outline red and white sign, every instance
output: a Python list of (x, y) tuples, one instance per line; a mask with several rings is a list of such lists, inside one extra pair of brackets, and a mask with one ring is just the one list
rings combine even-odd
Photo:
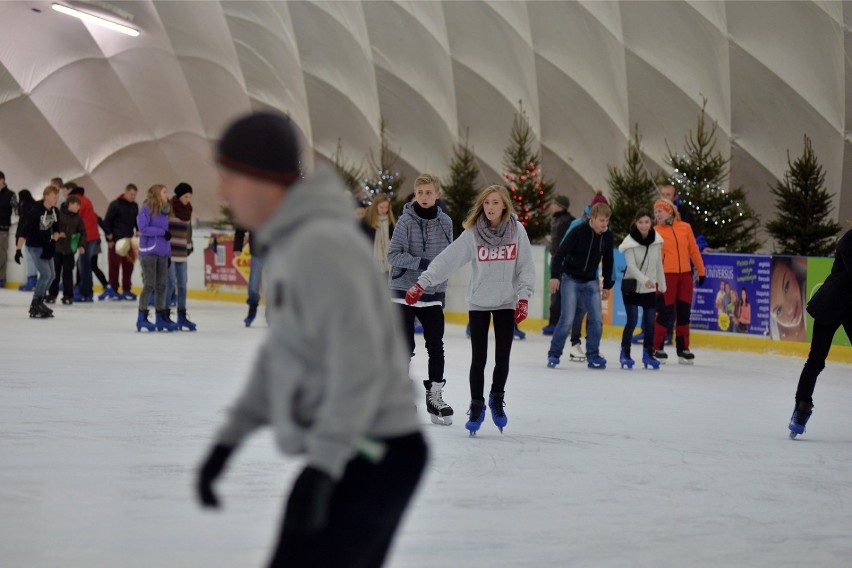
[(517, 256), (517, 243), (492, 247), (477, 245), (477, 256), (478, 260), (483, 262), (490, 261), (494, 261), (515, 260)]

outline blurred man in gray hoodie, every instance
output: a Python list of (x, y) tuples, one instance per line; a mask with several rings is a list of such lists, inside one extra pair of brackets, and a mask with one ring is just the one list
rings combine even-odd
[(271, 427), (282, 453), (305, 455), (305, 464), (288, 497), (279, 539), (269, 566), (380, 566), (424, 468), (427, 452), (414, 409), (405, 348), (398, 332), (399, 320), (370, 252), (353, 219), (350, 200), (336, 174), (323, 170), (310, 179), (301, 180), (298, 139), (289, 118), (273, 113), (256, 113), (233, 122), (219, 142), (217, 159), (221, 174), (220, 191), (240, 225), (256, 233), (258, 249), (265, 254), (268, 307), (270, 330), (245, 388), (216, 437), (215, 443), (198, 474), (198, 497), (204, 506), (218, 507), (213, 485), (236, 446), (249, 434), (261, 426)]

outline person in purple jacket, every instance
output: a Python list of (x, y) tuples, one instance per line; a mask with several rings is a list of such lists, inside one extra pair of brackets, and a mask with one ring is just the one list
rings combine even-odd
[[(171, 251), (168, 215), (170, 210), (166, 186), (157, 184), (149, 188), (145, 201), (137, 218), (137, 224), (140, 237), (139, 248), (140, 263), (142, 268), (143, 288), (139, 298), (139, 311), (136, 326), (138, 331), (144, 328), (150, 331), (175, 331), (178, 325), (171, 321), (165, 295)], [(148, 321), (148, 306), (151, 292), (155, 293), (156, 318), (154, 325)]]

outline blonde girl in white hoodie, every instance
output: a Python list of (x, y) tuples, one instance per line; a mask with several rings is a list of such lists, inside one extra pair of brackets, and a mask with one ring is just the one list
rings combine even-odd
[(478, 431), (484, 419), (484, 371), (487, 360), (488, 330), (493, 318), (495, 338), (495, 363), (488, 403), (495, 425), (502, 431), (508, 422), (503, 407), (515, 323), (523, 321), (528, 316), (528, 300), (532, 296), (535, 277), (531, 246), (524, 227), (518, 220), (507, 189), (498, 185), (491, 185), (480, 194), (463, 224), (465, 230), (462, 235), (435, 258), (406, 294), (406, 303), (415, 304), (425, 290), (438, 286), (468, 262), (472, 262), (472, 273), (466, 296), (469, 307), (469, 314), (472, 357), (469, 377), (470, 381), (471, 403), (466, 428), (472, 437)]

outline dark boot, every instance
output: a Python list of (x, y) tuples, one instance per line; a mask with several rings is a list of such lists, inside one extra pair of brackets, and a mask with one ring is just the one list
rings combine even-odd
[(170, 311), (167, 309), (163, 310), (158, 310), (156, 313), (155, 324), (157, 331), (165, 330), (169, 332), (177, 331), (178, 327), (177, 324), (171, 321), (170, 316)]
[(178, 309), (178, 318), (177, 322), (178, 330), (185, 328), (189, 331), (195, 331), (197, 327), (195, 323), (187, 319), (187, 313), (185, 309)]
[(34, 298), (31, 304), (29, 314), (31, 318), (44, 319), (53, 317), (53, 311), (51, 310), (45, 305), (43, 296), (38, 298)]
[(250, 327), (250, 326), (256, 317), (257, 313), (258, 305), (257, 303), (248, 303), (249, 307), (248, 314), (244, 321), (246, 327)]

